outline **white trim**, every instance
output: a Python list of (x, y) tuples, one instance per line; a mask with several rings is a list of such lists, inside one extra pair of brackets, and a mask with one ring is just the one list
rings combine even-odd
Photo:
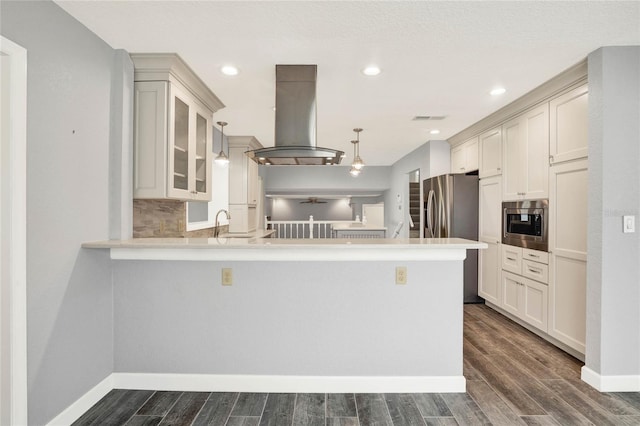
[(619, 375), (603, 376), (587, 367), (583, 366), (581, 370), (581, 379), (592, 387), (601, 392), (640, 392), (640, 375)]
[(9, 209), (3, 210), (9, 213), (9, 245), (8, 262), (9, 268), (10, 326), (10, 394), (10, 424), (27, 424), (27, 342), (26, 259), (26, 156), (27, 132), (27, 51), (20, 46), (1, 36), (0, 37), (0, 54), (7, 55), (10, 59), (10, 88), (9, 97), (10, 125), (8, 146), (9, 150), (9, 178), (8, 191)]
[(163, 374), (141, 373), (112, 373), (114, 388), (125, 389), (168, 390), (181, 391), (233, 392), (310, 393), (466, 393), (466, 381), (464, 376), (310, 376), (235, 375), (195, 374)]
[(335, 248), (321, 247), (312, 247), (282, 248), (268, 249), (267, 247), (242, 249), (238, 248), (225, 250), (226, 249), (186, 248), (181, 249), (169, 248), (111, 248), (111, 259), (118, 260), (162, 260), (195, 261), (314, 261), (457, 261), (466, 259), (466, 249), (417, 250), (413, 249), (396, 249), (390, 250), (384, 247), (376, 248), (339, 250)]
[(77, 420), (95, 404), (108, 394), (111, 390), (115, 389), (113, 378), (113, 374), (111, 374), (73, 403), (47, 424), (48, 426), (69, 425)]

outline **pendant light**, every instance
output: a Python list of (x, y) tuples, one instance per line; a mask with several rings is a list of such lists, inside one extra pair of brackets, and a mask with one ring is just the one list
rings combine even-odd
[(221, 121), (220, 121), (216, 123), (221, 127), (221, 149), (219, 153), (215, 159), (213, 160), (218, 164), (224, 166), (228, 164), (229, 160), (228, 156), (224, 153), (224, 127), (229, 123)]
[(359, 155), (359, 133), (364, 130), (361, 128), (356, 128), (352, 131), (356, 132), (357, 138), (355, 142), (355, 149), (354, 160), (352, 164), (352, 168), (356, 168), (355, 169), (360, 171), (365, 165), (360, 156)]
[[(360, 173), (361, 171), (362, 170), (355, 167), (353, 163), (352, 166), (349, 172), (352, 175), (350, 176), (357, 177)], [(351, 143), (353, 144), (354, 148), (354, 164), (355, 162), (355, 158), (357, 158), (356, 147), (357, 149), (358, 141), (356, 140), (352, 140)]]

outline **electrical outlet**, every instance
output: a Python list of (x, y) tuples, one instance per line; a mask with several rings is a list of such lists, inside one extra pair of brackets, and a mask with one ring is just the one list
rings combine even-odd
[(401, 285), (403, 285), (407, 283), (407, 268), (404, 266), (400, 266), (396, 267), (396, 284)]
[(227, 286), (231, 286), (233, 283), (233, 278), (232, 269), (230, 268), (222, 268), (222, 285)]

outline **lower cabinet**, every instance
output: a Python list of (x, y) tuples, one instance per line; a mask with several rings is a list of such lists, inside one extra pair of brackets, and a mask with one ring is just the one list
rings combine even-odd
[(500, 281), (500, 244), (495, 242), (485, 241), (489, 248), (479, 251), (479, 271), (478, 294), (487, 301), (499, 305), (501, 300)]
[(549, 304), (548, 297), (548, 253), (529, 249), (502, 244), (501, 257), (501, 284), (500, 289), (502, 298), (500, 306), (506, 311), (544, 332), (548, 332), (548, 308)]
[(548, 296), (548, 287), (544, 284), (507, 271), (502, 271), (502, 308), (506, 311), (534, 326), (542, 331), (547, 332)]

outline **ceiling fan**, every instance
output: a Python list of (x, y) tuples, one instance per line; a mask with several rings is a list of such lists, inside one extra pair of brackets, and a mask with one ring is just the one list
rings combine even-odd
[(326, 201), (322, 201), (320, 200), (316, 197), (309, 197), (306, 201), (302, 201), (299, 203), (304, 204), (316, 204), (327, 203)]

